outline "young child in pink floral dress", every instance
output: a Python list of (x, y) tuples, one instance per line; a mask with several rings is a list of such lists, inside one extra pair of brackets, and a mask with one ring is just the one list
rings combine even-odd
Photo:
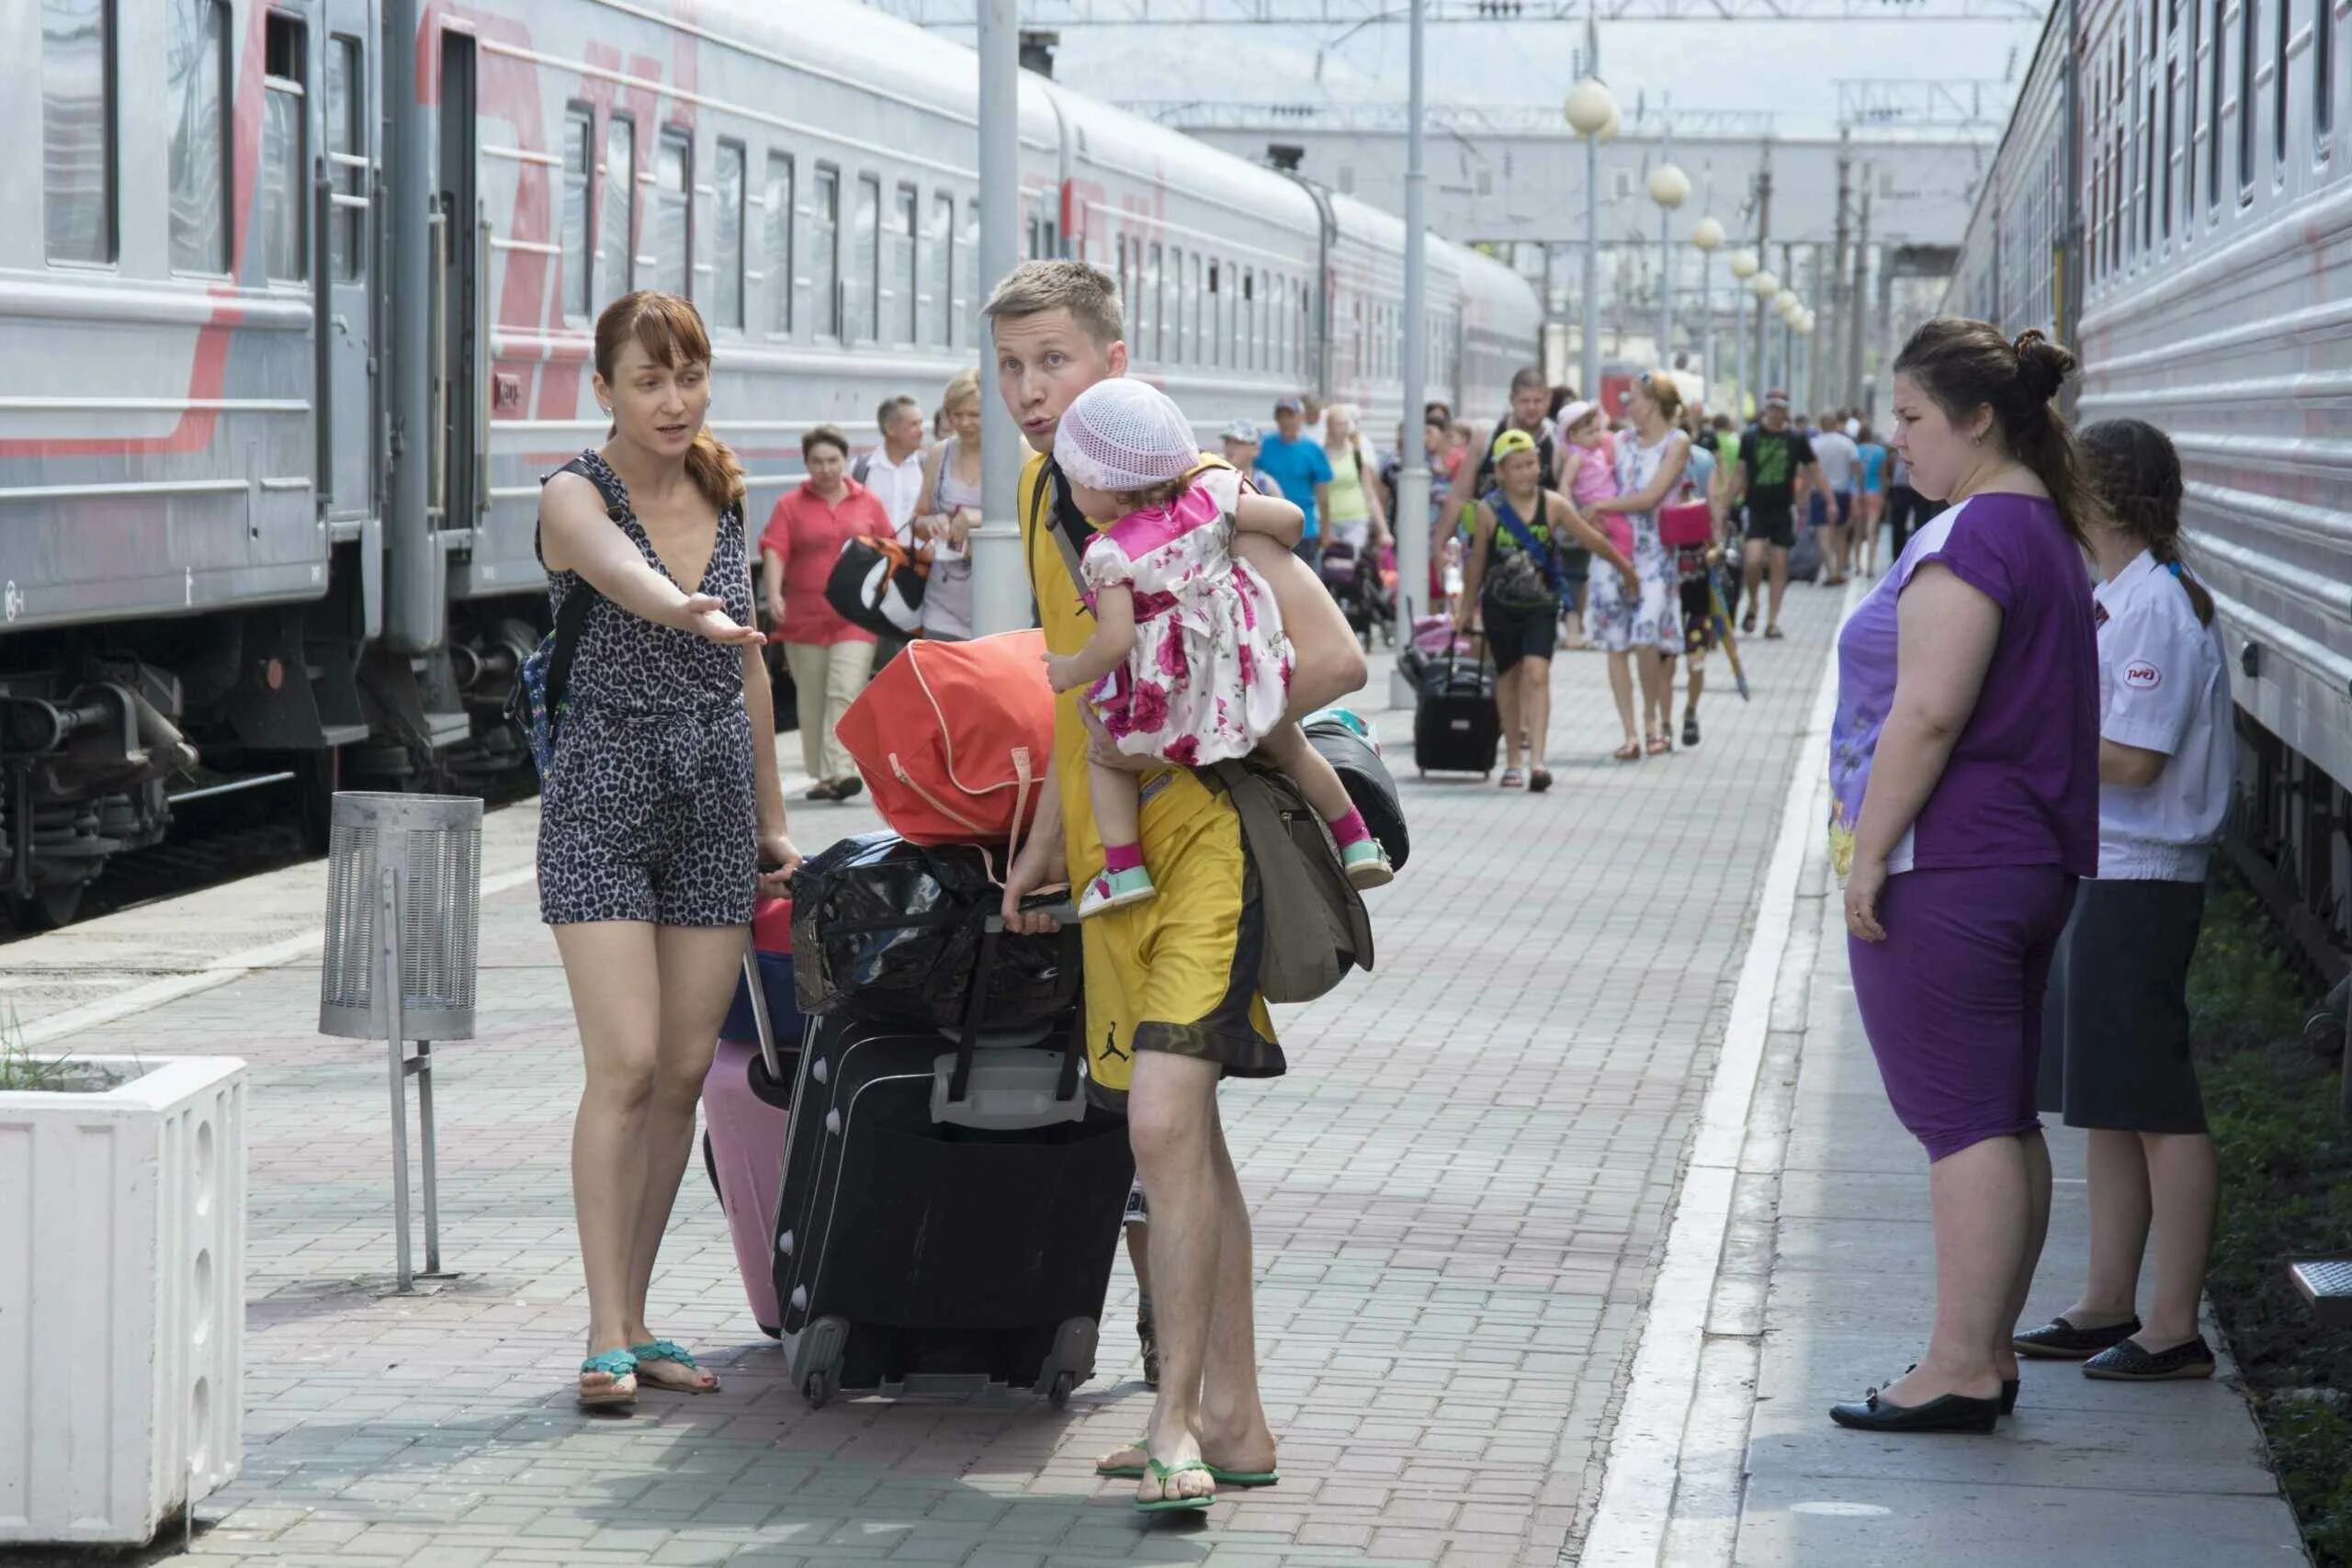
[[(1142, 381), (1121, 378), (1099, 382), (1074, 400), (1059, 423), (1054, 456), (1080, 513), (1103, 527), (1087, 542), (1080, 558), (1082, 583), (1097, 628), (1078, 654), (1047, 657), (1049, 680), (1057, 693), (1080, 688), (1120, 752), (1187, 766), (1204, 766), (1260, 750), (1292, 780), (1330, 827), (1351, 882), (1361, 888), (1384, 885), (1393, 873), (1332, 767), (1283, 716), (1292, 671), (1292, 652), (1270, 585), (1229, 547), (1235, 528), (1281, 536), (1298, 527), (1298, 508), (1244, 490), (1240, 475), (1222, 465), (1204, 466), (1191, 423), (1169, 398)], [(1140, 848), (1139, 774), (1096, 763), (1089, 785), (1106, 863), (1079, 895), (1080, 918), (1151, 898), (1157, 893)]]

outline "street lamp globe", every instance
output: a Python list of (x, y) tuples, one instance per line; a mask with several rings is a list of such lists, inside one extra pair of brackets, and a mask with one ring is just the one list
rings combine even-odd
[(1600, 145), (1607, 145), (1614, 141), (1622, 129), (1622, 111), (1612, 99), (1609, 117), (1606, 123), (1597, 134), (1595, 140)]
[(1763, 303), (1769, 303), (1775, 299), (1781, 288), (1780, 281), (1775, 274), (1768, 270), (1759, 270), (1753, 275), (1748, 284), (1751, 292)]
[(1651, 172), (1646, 186), (1652, 198), (1661, 208), (1670, 210), (1679, 208), (1690, 195), (1691, 187), (1688, 175), (1676, 164), (1666, 162)]
[(1772, 300), (1773, 308), (1784, 316), (1789, 316), (1802, 302), (1793, 290), (1781, 288)]
[(1801, 311), (1792, 319), (1791, 325), (1798, 336), (1810, 336), (1814, 330), (1814, 317), (1809, 313)]
[(1613, 96), (1603, 83), (1597, 78), (1588, 77), (1576, 82), (1566, 96), (1563, 109), (1567, 122), (1579, 136), (1596, 136), (1612, 129), (1618, 112)]
[(1754, 252), (1743, 249), (1737, 252), (1729, 259), (1729, 268), (1735, 277), (1744, 283), (1757, 275), (1760, 269), (1760, 262)]
[(1719, 249), (1725, 240), (1725, 232), (1720, 221), (1711, 216), (1702, 219), (1694, 228), (1690, 237), (1692, 244), (1703, 253), (1712, 253)]

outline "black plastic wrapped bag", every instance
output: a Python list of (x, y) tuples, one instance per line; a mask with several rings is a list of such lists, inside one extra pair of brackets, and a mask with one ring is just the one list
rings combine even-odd
[(1409, 840), (1405, 816), (1395, 780), (1375, 748), (1348, 722), (1329, 711), (1310, 716), (1302, 728), (1310, 744), (1334, 767), (1366, 827), (1387, 855), (1393, 870), (1402, 870), (1409, 857)]
[[(803, 862), (793, 876), (794, 976), (800, 1009), (811, 1016), (843, 1010), (875, 1023), (906, 1029), (959, 1031), (966, 1025), (975, 976), (980, 972), (987, 919), (1001, 908), (1002, 887), (990, 879), (989, 859), (976, 845), (914, 845), (889, 832), (847, 838)], [(1080, 996), (1079, 937), (1074, 925), (1043, 935), (1000, 934), (977, 1024), (980, 1029), (1002, 1032), (1054, 1024), (1067, 1015)]]

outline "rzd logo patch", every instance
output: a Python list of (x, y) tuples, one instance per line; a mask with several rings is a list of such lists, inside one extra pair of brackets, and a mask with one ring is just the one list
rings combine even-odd
[(2161, 684), (2162, 675), (2155, 666), (2143, 660), (2136, 660), (2126, 664), (2122, 675), (2123, 682), (2127, 687), (2137, 690), (2153, 690)]

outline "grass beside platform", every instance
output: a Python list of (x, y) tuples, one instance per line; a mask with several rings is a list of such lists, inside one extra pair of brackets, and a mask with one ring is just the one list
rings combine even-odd
[(2287, 961), (2285, 939), (2262, 906), (2237, 877), (2217, 868), (2188, 986), (2198, 1069), (2220, 1163), (2221, 1206), (2208, 1286), (2310, 1550), (2319, 1568), (2352, 1568), (2352, 1330), (2323, 1331), (2286, 1275), (2290, 1256), (2352, 1250), (2352, 1133), (2338, 1113), (2338, 1064), (2314, 1057), (2301, 1041), (2301, 1021), (2317, 1001), (2317, 989)]

